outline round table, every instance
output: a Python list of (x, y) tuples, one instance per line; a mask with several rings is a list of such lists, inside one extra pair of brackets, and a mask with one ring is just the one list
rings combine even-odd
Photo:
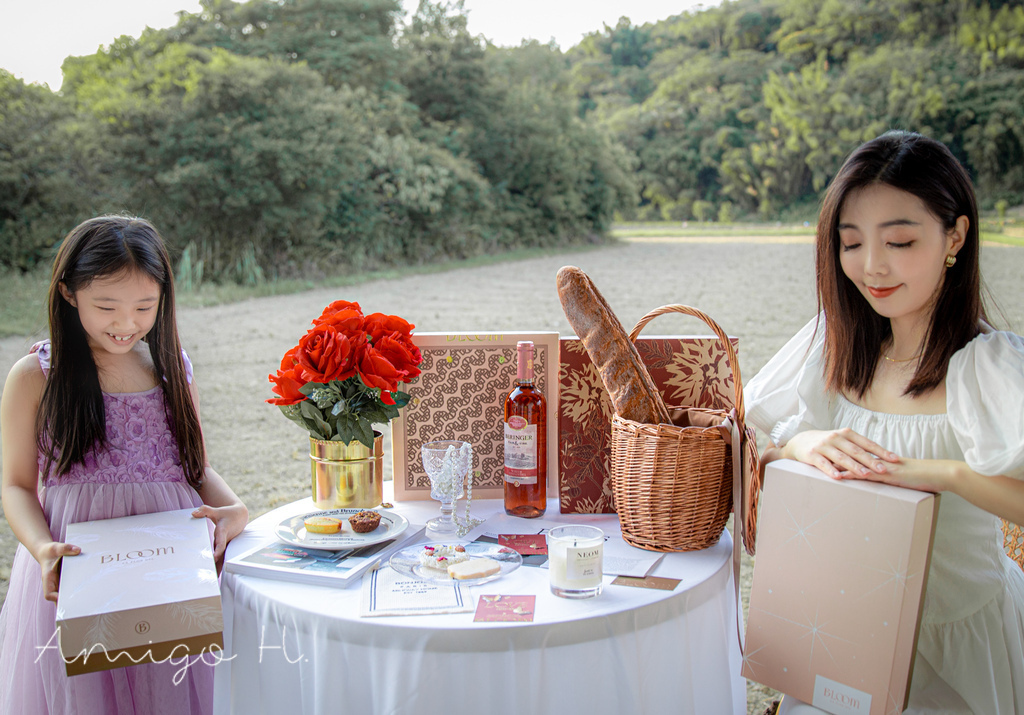
[[(342, 589), (223, 573), (225, 659), (215, 669), (215, 712), (244, 714), (385, 713), (560, 713), (677, 713), (745, 715), (745, 682), (741, 677), (729, 532), (715, 546), (700, 552), (666, 554), (651, 575), (682, 579), (673, 591), (611, 585), (613, 576), (605, 576), (603, 594), (588, 600), (565, 600), (550, 594), (547, 569), (525, 566), (497, 581), (465, 589), (474, 603), (481, 594), (536, 594), (534, 623), (474, 623), (474, 613), (360, 618), (361, 579)], [(311, 499), (287, 504), (254, 520), (228, 547), (228, 559), (272, 539), (273, 528), (286, 517), (315, 510)], [(550, 500), (544, 521), (594, 524), (612, 539), (622, 541), (616, 515), (560, 515), (557, 500)], [(438, 512), (438, 502), (398, 502), (393, 509), (419, 526)], [(478, 500), (473, 503), (473, 516), (483, 517), (502, 512), (501, 500)]]

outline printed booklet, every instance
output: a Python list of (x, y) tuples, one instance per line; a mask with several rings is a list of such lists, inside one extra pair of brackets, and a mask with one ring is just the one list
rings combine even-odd
[(279, 542), (261, 545), (227, 561), (225, 565), (226, 571), (243, 575), (321, 585), (336, 584), (343, 587), (352, 579), (375, 564), (386, 565), (392, 554), (402, 547), (423, 537), (425, 528), (411, 526), (395, 539), (353, 549), (336, 551), (302, 548)]

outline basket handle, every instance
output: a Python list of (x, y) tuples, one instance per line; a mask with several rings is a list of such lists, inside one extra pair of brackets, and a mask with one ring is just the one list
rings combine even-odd
[[(746, 433), (742, 383), (738, 359), (731, 342), (720, 326), (709, 316), (700, 310), (680, 304), (671, 304), (654, 309), (640, 319), (629, 334), (630, 341), (635, 342), (641, 330), (654, 318), (667, 313), (679, 313), (700, 319), (712, 329), (724, 347), (733, 376), (734, 384), (734, 405), (737, 422), (732, 428), (734, 514), (733, 565), (736, 603), (740, 605), (740, 542), (745, 545), (749, 554), (753, 556), (756, 537), (756, 525), (760, 486), (758, 476), (760, 470), (756, 458), (752, 461), (752, 474), (743, 474), (744, 448), (749, 448), (749, 437)], [(742, 624), (742, 608), (737, 604), (737, 637), (741, 653), (746, 653)]]
[(642, 317), (630, 332), (629, 339), (634, 343), (641, 331), (650, 321), (659, 316), (669, 313), (679, 313), (700, 319), (712, 329), (724, 347), (733, 377), (734, 387), (734, 405), (740, 425), (745, 425), (745, 415), (741, 375), (737, 356), (730, 340), (721, 327), (707, 314), (697, 309), (681, 304), (670, 304), (652, 310)]

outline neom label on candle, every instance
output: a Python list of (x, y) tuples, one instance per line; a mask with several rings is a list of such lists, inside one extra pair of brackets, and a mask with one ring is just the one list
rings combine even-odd
[(602, 550), (600, 545), (581, 547), (568, 547), (566, 551), (566, 576), (569, 580), (573, 580), (601, 578), (602, 570)]

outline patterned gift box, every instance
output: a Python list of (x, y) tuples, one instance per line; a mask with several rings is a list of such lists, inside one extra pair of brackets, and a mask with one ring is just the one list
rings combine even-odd
[[(610, 399), (597, 370), (580, 340), (574, 336), (560, 339), (558, 468), (560, 512), (565, 513), (614, 513), (610, 468), (611, 419), (613, 411)], [(715, 336), (640, 336), (636, 342), (637, 349), (668, 407), (681, 406), (731, 410), (733, 400), (733, 379), (724, 348)], [(731, 338), (735, 349), (738, 340)]]
[(430, 481), (422, 465), (420, 449), (424, 443), (436, 440), (453, 439), (468, 441), (473, 447), (473, 498), (503, 498), (504, 400), (516, 380), (517, 342), (529, 340), (535, 343), (534, 369), (536, 386), (546, 398), (547, 414), (548, 496), (553, 496), (557, 487), (557, 395), (550, 394), (549, 386), (557, 384), (558, 332), (513, 333), (413, 333), (413, 341), (422, 351), (421, 375), (407, 387), (412, 400), (392, 422), (393, 474), (396, 500), (430, 500)]
[(68, 524), (65, 541), (81, 547), (81, 554), (63, 559), (56, 617), (60, 647), (68, 676), (169, 659), (179, 664), (185, 656), (222, 650), (223, 625), (220, 592), (213, 556), (209, 520), (193, 518), (191, 509), (179, 510)]
[(789, 460), (778, 460), (767, 465), (759, 522), (756, 558), (751, 591), (742, 675), (836, 715), (890, 715), (904, 710), (914, 655), (939, 499), (933, 494), (859, 480), (835, 481), (811, 466)]

